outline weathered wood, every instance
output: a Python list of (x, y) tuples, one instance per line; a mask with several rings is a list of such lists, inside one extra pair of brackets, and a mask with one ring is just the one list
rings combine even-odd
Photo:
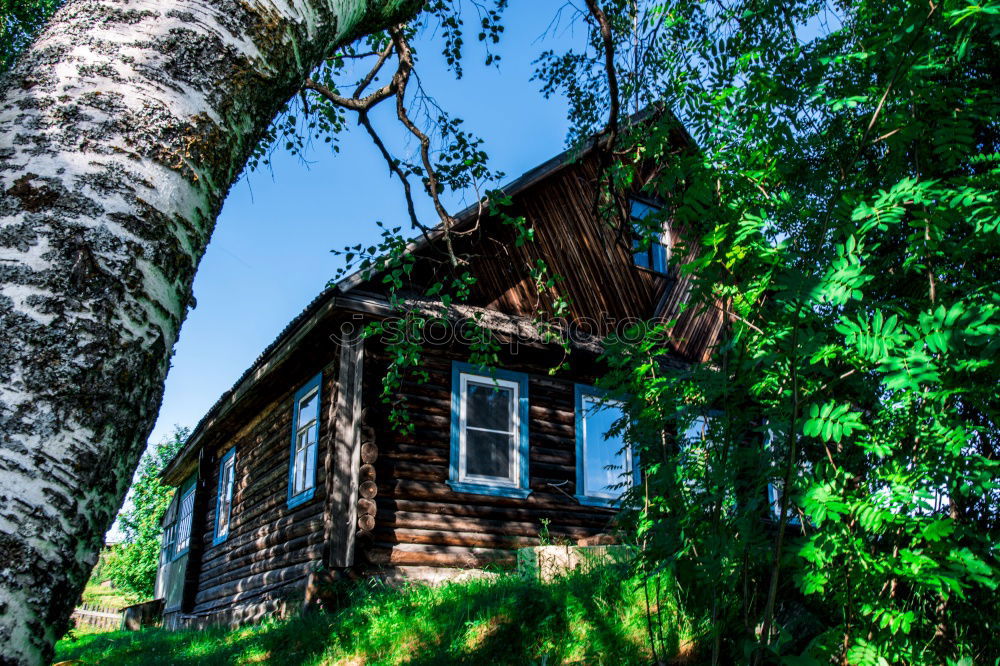
[(365, 498), (359, 498), (358, 503), (358, 510), (360, 514), (373, 516), (377, 514), (377, 502), (371, 499)]
[(361, 330), (354, 330), (342, 336), (338, 384), (335, 455), (333, 471), (333, 506), (338, 508), (333, 513), (339, 525), (333, 530), (334, 540), (331, 546), (330, 566), (347, 567), (354, 563), (354, 544), (357, 518), (356, 501), (358, 491), (361, 456), (360, 427), (362, 403), (364, 340)]
[(378, 485), (373, 481), (366, 481), (359, 485), (359, 494), (362, 498), (371, 499), (377, 495), (378, 491)]
[(366, 463), (361, 465), (359, 472), (359, 478), (361, 482), (374, 480), (376, 475), (376, 471), (374, 465)]
[(366, 442), (361, 447), (361, 461), (367, 464), (375, 463), (378, 458), (378, 447), (371, 442)]
[(358, 529), (364, 531), (370, 531), (374, 529), (375, 525), (375, 520), (374, 516), (370, 515), (360, 515), (358, 518)]
[[(334, 543), (337, 536), (336, 531), (337, 512), (339, 508), (336, 502), (335, 474), (327, 473), (324, 477), (325, 496), (323, 510), (323, 542), (324, 546), (322, 558), (325, 564), (330, 565), (334, 557)], [(339, 403), (340, 381), (334, 383), (334, 389), (338, 395), (330, 401), (326, 412), (327, 434), (322, 441), (323, 461), (322, 466), (324, 470), (333, 470), (335, 466), (337, 441), (336, 433), (337, 429), (337, 407)]]

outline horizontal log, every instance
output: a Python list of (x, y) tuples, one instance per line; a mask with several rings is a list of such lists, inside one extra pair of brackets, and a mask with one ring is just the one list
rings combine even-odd
[(252, 600), (269, 597), (274, 591), (300, 585), (304, 586), (308, 575), (314, 566), (314, 562), (304, 562), (293, 566), (281, 572), (273, 572), (228, 585), (220, 591), (212, 589), (212, 597), (203, 600), (196, 598), (195, 612), (201, 613), (212, 612), (220, 608), (248, 603)]
[(377, 514), (377, 503), (375, 500), (366, 498), (359, 498), (357, 504), (358, 511), (360, 515), (371, 515), (373, 516)]
[(359, 494), (362, 498), (371, 499), (377, 495), (378, 491), (378, 485), (373, 481), (365, 481), (359, 485)]
[(375, 534), (380, 542), (391, 543), (429, 544), (445, 546), (488, 547), (494, 548), (513, 549), (540, 545), (540, 540), (536, 537), (488, 534), (476, 532), (445, 532), (421, 529), (383, 528), (379, 527)]
[[(570, 507), (579, 507), (578, 503), (572, 498), (558, 493), (550, 488), (539, 488), (525, 499), (512, 498), (488, 495), (457, 493), (444, 483), (437, 483), (397, 479), (380, 483), (380, 492), (392, 498), (443, 501), (459, 501), (477, 504), (489, 504), (497, 506), (511, 506), (538, 509), (546, 509), (565, 510)], [(586, 506), (585, 511), (597, 514), (614, 515), (614, 510)]]
[(307, 530), (298, 530), (277, 535), (286, 539), (268, 547), (263, 547), (258, 543), (251, 543), (238, 551), (226, 553), (203, 564), (199, 578), (199, 586), (204, 587), (215, 583), (216, 578), (230, 576), (233, 572), (245, 566), (260, 563), (274, 562), (294, 551), (314, 545), (322, 542), (322, 532), (314, 528)]
[(562, 510), (545, 509), (543, 513), (538, 508), (521, 505), (499, 506), (486, 504), (480, 505), (454, 501), (442, 502), (390, 498), (380, 495), (377, 501), (381, 511), (388, 512), (398, 511), (438, 515), (479, 517), (503, 521), (539, 522), (541, 517), (549, 518), (553, 524), (581, 526), (607, 526), (609, 516), (607, 510), (588, 507), (578, 506), (566, 507)]
[(369, 442), (361, 445), (361, 459), (363, 463), (371, 464), (375, 462), (378, 458), (379, 453), (378, 448), (374, 443)]
[(370, 531), (374, 529), (375, 525), (375, 520), (374, 516), (370, 515), (360, 515), (358, 518), (358, 529), (364, 531)]
[(196, 610), (206, 610), (197, 606), (234, 604), (260, 594), (266, 591), (304, 578), (309, 572), (313, 565), (313, 561), (306, 560), (291, 564), (283, 569), (271, 571), (254, 575), (232, 582), (200, 590), (195, 599)]
[[(455, 517), (437, 514), (396, 511), (394, 512), (385, 512), (379, 520), (382, 525), (404, 528), (415, 528), (445, 532), (474, 532), (486, 534), (537, 537), (542, 526), (541, 518), (534, 522), (521, 522), (492, 520), (481, 518)], [(548, 530), (555, 535), (576, 539), (590, 536), (595, 530), (584, 527), (555, 525), (550, 525)]]
[(374, 465), (367, 463), (360, 465), (359, 474), (359, 480), (363, 482), (363, 481), (367, 481), (374, 480), (376, 476), (376, 471)]
[(501, 566), (515, 564), (516, 557), (513, 551), (500, 549), (488, 549), (457, 547), (428, 547), (417, 544), (377, 544), (367, 549), (367, 559), (374, 564), (473, 568), (491, 565)]

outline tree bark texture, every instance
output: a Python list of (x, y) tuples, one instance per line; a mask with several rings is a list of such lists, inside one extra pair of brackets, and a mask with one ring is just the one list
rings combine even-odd
[(157, 413), (170, 355), (191, 299), (191, 284), (225, 196), (269, 122), (315, 67), (343, 43), (403, 19), (419, 8), (420, 0), (69, 0), (0, 85), (0, 664), (46, 664), (94, 562), (104, 534), (119, 507)]

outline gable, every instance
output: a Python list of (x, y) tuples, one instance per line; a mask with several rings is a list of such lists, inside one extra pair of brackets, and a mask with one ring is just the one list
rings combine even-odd
[[(596, 161), (592, 153), (570, 162), (567, 154), (540, 167), (505, 189), (514, 203), (504, 211), (512, 217), (523, 216), (534, 233), (534, 240), (517, 244), (517, 230), (497, 217), (478, 219), (477, 211), (467, 211), (459, 216), (453, 241), (456, 255), (470, 257), (466, 269), (476, 278), (468, 304), (518, 317), (532, 317), (541, 312), (553, 317), (560, 297), (570, 303), (563, 316), (571, 328), (601, 339), (623, 321), (677, 320), (669, 344), (683, 358), (694, 361), (706, 361), (724, 325), (721, 309), (699, 311), (685, 308), (690, 282), (673, 267), (667, 275), (635, 265), (631, 239), (593, 213), (594, 185), (597, 180)], [(419, 261), (403, 291), (418, 295), (439, 280), (450, 281), (449, 268), (443, 261), (443, 242), (438, 235), (432, 243), (422, 243), (414, 251)], [(557, 286), (539, 291), (531, 269), (543, 261), (551, 275), (561, 276)], [(379, 276), (356, 285), (359, 290), (386, 294)], [(682, 264), (694, 259), (693, 254), (682, 259)], [(673, 229), (683, 237), (686, 230)]]

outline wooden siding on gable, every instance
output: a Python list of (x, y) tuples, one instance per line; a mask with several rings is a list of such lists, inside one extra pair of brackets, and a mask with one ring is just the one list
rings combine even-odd
[[(534, 232), (534, 239), (518, 245), (516, 229), (496, 218), (483, 218), (474, 228), (454, 237), (455, 252), (469, 256), (468, 270), (476, 277), (469, 304), (512, 315), (530, 317), (540, 312), (553, 314), (555, 300), (563, 295), (570, 304), (565, 317), (570, 327), (600, 339), (623, 323), (650, 320), (676, 321), (670, 332), (669, 346), (681, 359), (698, 362), (707, 360), (725, 324), (721, 309), (686, 309), (691, 280), (673, 267), (670, 276), (635, 266), (631, 238), (593, 214), (593, 193), (596, 171), (592, 157), (560, 168), (512, 197), (513, 204), (504, 211), (513, 217), (523, 216)], [(440, 279), (450, 279), (440, 274), (441, 240), (417, 251), (418, 257), (434, 255), (439, 261), (418, 261), (408, 288), (419, 291)], [(541, 259), (548, 268), (548, 278), (556, 274), (561, 279), (557, 287), (538, 293), (531, 271)], [(362, 286), (362, 290), (383, 292), (382, 280), (376, 276)], [(684, 237), (688, 230), (672, 229), (672, 238)], [(687, 255), (680, 261), (687, 264), (695, 257)]]

